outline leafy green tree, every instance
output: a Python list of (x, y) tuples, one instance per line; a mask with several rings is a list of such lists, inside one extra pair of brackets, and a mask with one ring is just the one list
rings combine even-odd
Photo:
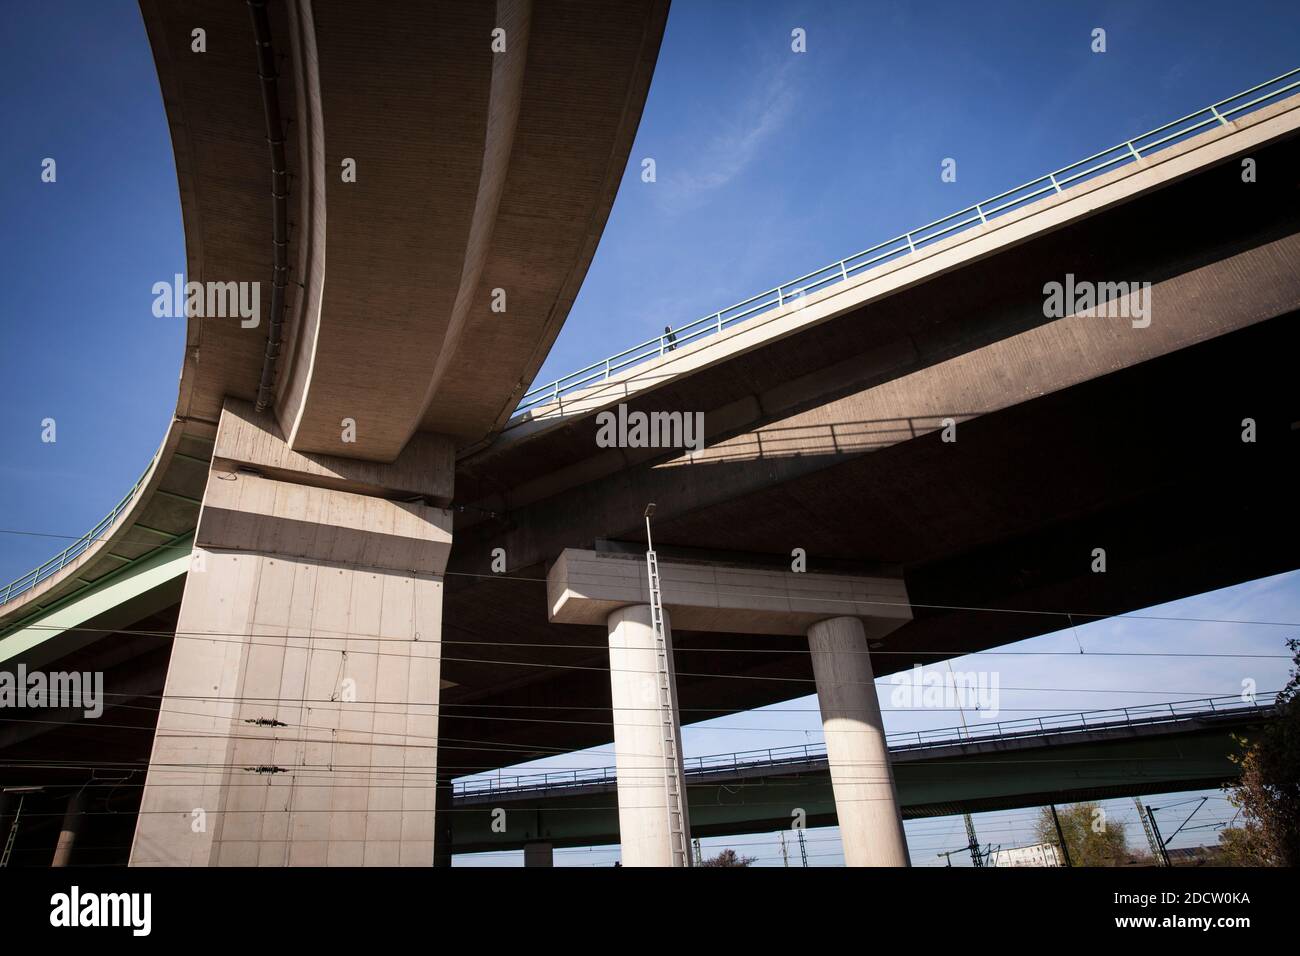
[(1248, 867), (1269, 865), (1263, 856), (1257, 835), (1251, 832), (1245, 827), (1229, 827), (1220, 832), (1218, 847), (1220, 864), (1226, 866), (1235, 866)]
[(1291, 639), (1286, 642), (1294, 660), (1290, 679), (1277, 698), (1275, 716), (1253, 739), (1236, 737), (1241, 752), (1230, 757), (1241, 769), (1239, 781), (1225, 789), (1231, 803), (1239, 809), (1242, 826), (1223, 831), (1220, 838), (1226, 861), (1245, 866), (1295, 866), (1300, 864), (1300, 640)]
[[(1131, 858), (1123, 825), (1112, 825), (1097, 802), (1086, 802), (1056, 809), (1072, 866), (1100, 867), (1126, 865)], [(1050, 807), (1040, 808), (1039, 818), (1034, 825), (1039, 842), (1060, 845)]]

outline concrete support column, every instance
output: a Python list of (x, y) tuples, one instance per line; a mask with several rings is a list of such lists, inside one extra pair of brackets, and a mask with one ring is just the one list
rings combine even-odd
[(553, 844), (546, 842), (532, 842), (524, 845), (524, 867), (553, 867)]
[[(673, 866), (673, 852), (665, 772), (668, 759), (660, 706), (656, 644), (648, 603), (615, 609), (607, 618), (609, 640), (614, 737), (622, 866)], [(664, 620), (669, 676), (670, 717), (678, 756), (677, 787), (682, 797), (683, 839), (688, 849), (685, 857), (689, 864), (689, 823), (681, 765), (680, 723), (671, 648), (671, 629), (667, 611)]]
[(863, 624), (856, 617), (837, 617), (810, 625), (808, 637), (846, 866), (910, 866), (909, 858)]
[[(666, 617), (686, 631), (808, 636), (828, 744), (832, 781), (844, 835), (846, 858), (850, 864), (907, 865), (908, 861), (868, 654), (868, 640), (878, 640), (911, 619), (905, 583), (897, 578), (792, 572), (695, 561), (660, 561), (659, 568)], [(624, 865), (667, 865), (671, 857), (663, 781), (663, 735), (658, 710), (654, 637), (650, 624), (649, 589), (644, 561), (638, 555), (565, 549), (547, 573), (549, 620), (566, 624), (607, 625), (609, 634), (620, 826)], [(674, 735), (680, 741), (675, 681), (670, 684)], [(825, 620), (828, 613), (847, 616)]]
[(384, 465), (299, 456), (287, 449), (272, 423), (228, 403), (221, 420), (180, 611), (131, 857), (132, 865), (431, 866), (434, 858), (443, 573), (451, 546), (451, 515), (444, 508), (387, 497), (435, 470), (417, 461)]
[[(435, 830), (433, 867), (448, 868), (452, 867), (453, 849), (453, 804), (454, 788), (451, 779), (439, 779), (435, 801)], [(443, 765), (443, 755), (439, 750), (439, 766)]]
[(84, 791), (79, 791), (68, 799), (66, 808), (51, 864), (52, 867), (64, 867), (69, 865), (73, 849), (84, 818)]

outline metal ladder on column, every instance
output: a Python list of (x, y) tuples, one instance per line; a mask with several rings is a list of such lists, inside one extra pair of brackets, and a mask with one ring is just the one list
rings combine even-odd
[(16, 840), (21, 815), (25, 796), (20, 795), (18, 805), (8, 833), (3, 853), (0, 857), (0, 867), (8, 866)]
[(691, 866), (690, 852), (686, 830), (677, 736), (674, 724), (667, 641), (664, 627), (658, 566), (656, 552), (652, 549), (647, 551), (647, 564), (652, 628), (655, 640), (658, 692), (663, 743), (664, 775), (671, 855), (674, 868)]
[(1154, 865), (1159, 866), (1167, 865), (1167, 858), (1161, 845), (1152, 827), (1147, 808), (1142, 803), (1139, 797), (1134, 797), (1133, 799), (1151, 851)]

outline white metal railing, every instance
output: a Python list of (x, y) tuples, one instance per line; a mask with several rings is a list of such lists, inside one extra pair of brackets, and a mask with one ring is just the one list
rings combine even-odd
[(618, 372), (714, 334), (755, 315), (774, 309), (857, 275), (875, 265), (909, 254), (928, 244), (974, 226), (1048, 194), (1059, 193), (1073, 185), (1143, 157), (1212, 126), (1228, 125), (1231, 118), (1257, 109), (1300, 87), (1300, 67), (1048, 174), (789, 281), (526, 392), (516, 408), (516, 414), (546, 403), (557, 402), (562, 396), (606, 380)]
[(54, 557), (11, 582), (0, 593), (0, 607), (30, 590), (49, 577), (57, 573), (83, 553), (95, 542), (103, 539), (116, 524), (141, 489), (158, 459), (160, 449), (127, 494), (116, 504), (112, 510), (89, 531)]
[[(990, 740), (1008, 740), (1022, 737), (1086, 732), (1121, 726), (1153, 725), (1200, 718), (1208, 719), (1268, 712), (1275, 705), (1277, 693), (1268, 693), (1249, 701), (1238, 695), (1089, 711), (1074, 711), (1047, 716), (920, 731), (897, 732), (886, 735), (891, 753)], [(454, 782), (453, 789), (456, 796), (469, 796), (615, 783), (616, 768), (603, 767), (571, 770), (485, 776)], [(688, 758), (682, 762), (686, 776), (757, 768), (770, 768), (825, 759), (825, 744), (805, 744)]]

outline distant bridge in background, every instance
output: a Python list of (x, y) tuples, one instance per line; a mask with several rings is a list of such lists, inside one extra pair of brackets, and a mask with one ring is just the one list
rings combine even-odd
[[(1229, 756), (1238, 749), (1232, 738), (1262, 727), (1275, 713), (1276, 693), (1247, 700), (1238, 696), (1205, 698), (1123, 708), (1062, 713), (1050, 716), (887, 735), (904, 818), (917, 818), (1217, 787), (1239, 775)], [(613, 767), (510, 774), (462, 779), (454, 783), (453, 848), (458, 853), (522, 847), (529, 842), (589, 846), (618, 843), (617, 777)], [(726, 836), (790, 827), (794, 808), (804, 809), (809, 827), (836, 824), (825, 747), (811, 744), (697, 757), (684, 760), (693, 836)], [(492, 813), (505, 807), (510, 823), (505, 833), (491, 833)]]

